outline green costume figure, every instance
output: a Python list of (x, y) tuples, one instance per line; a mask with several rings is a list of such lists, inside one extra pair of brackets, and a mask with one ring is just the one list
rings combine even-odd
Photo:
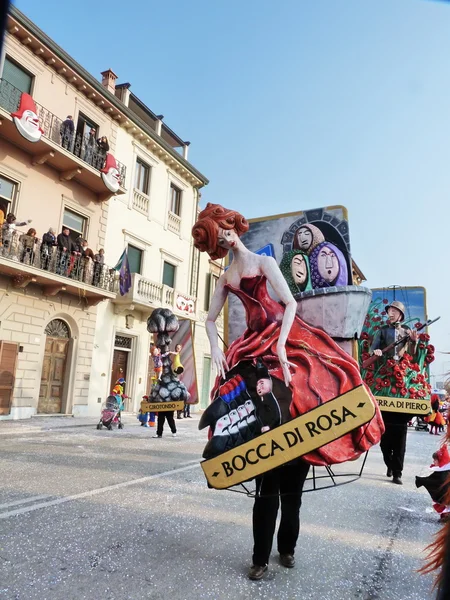
[(280, 264), (280, 269), (288, 285), (291, 292), (294, 296), (299, 293), (310, 290), (312, 290), (309, 260), (307, 254), (301, 250), (292, 250), (284, 254)]

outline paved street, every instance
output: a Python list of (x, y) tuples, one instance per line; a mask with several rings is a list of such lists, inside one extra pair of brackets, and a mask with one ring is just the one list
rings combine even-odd
[[(439, 526), (427, 493), (414, 489), (414, 474), (425, 474), (439, 439), (424, 432), (409, 432), (404, 487), (396, 486), (386, 479), (379, 448), (370, 452), (362, 479), (347, 485), (305, 494), (302, 510), (302, 529), (296, 555), (297, 567), (289, 571), (278, 565), (274, 552), (265, 581), (254, 583), (245, 578), (251, 557), (251, 499), (233, 492), (208, 490), (198, 463), (206, 433), (197, 431), (197, 418), (179, 421), (179, 436), (152, 440), (153, 430), (141, 428), (135, 418), (128, 417), (124, 431), (96, 431), (94, 420), (60, 419), (34, 419), (30, 422), (0, 424), (1, 477), (0, 508), (0, 598), (10, 600), (126, 600), (199, 600), (246, 599), (295, 600), (425, 600), (434, 598), (431, 578), (418, 575), (415, 570), (420, 567), (424, 549)], [(356, 471), (360, 462), (339, 467), (338, 472)]]

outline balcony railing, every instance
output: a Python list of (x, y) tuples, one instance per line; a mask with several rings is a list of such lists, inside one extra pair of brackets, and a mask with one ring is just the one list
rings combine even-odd
[(37, 239), (16, 231), (10, 236), (3, 230), (2, 235), (2, 244), (0, 248), (0, 258), (7, 259), (14, 262), (33, 267), (42, 271), (67, 278), (73, 281), (96, 287), (106, 291), (116, 293), (118, 289), (118, 275), (117, 271), (78, 253), (68, 252), (44, 243)]
[[(57, 144), (77, 157), (81, 160), (99, 171), (104, 167), (106, 152), (101, 149), (97, 144), (95, 139), (87, 135), (71, 133), (63, 126), (63, 121), (38, 103), (35, 102), (37, 109), (37, 115), (45, 137)], [(22, 92), (5, 79), (0, 79), (0, 106), (10, 113), (14, 112), (18, 109)], [(126, 172), (126, 166), (121, 163), (116, 159), (117, 167), (120, 174), (121, 187), (125, 188)]]
[(132, 276), (132, 284), (131, 288), (127, 294), (123, 296), (117, 296), (114, 303), (127, 306), (133, 304), (152, 310), (157, 307), (167, 307), (177, 311), (189, 318), (193, 318), (196, 313), (196, 298), (174, 289), (166, 285), (147, 279), (139, 274), (135, 273)]
[(138, 211), (146, 215), (150, 214), (149, 213), (149, 209), (150, 199), (147, 195), (136, 189), (134, 189), (133, 196), (133, 208)]
[(169, 211), (168, 214), (168, 229), (173, 232), (178, 234), (180, 233), (181, 225), (181, 218), (173, 212)]

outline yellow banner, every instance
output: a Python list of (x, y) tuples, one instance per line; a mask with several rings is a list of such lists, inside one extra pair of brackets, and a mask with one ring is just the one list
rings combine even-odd
[(184, 401), (165, 402), (161, 402), (157, 403), (153, 402), (141, 401), (140, 408), (143, 413), (150, 412), (159, 412), (172, 411), (176, 410), (176, 411), (184, 409)]
[(375, 408), (365, 387), (362, 385), (290, 421), (214, 458), (200, 462), (209, 484), (215, 489), (224, 489), (249, 480), (272, 469), (319, 448), (341, 437), (371, 420), (375, 414)]
[(396, 398), (388, 397), (375, 396), (379, 406), (380, 410), (390, 412), (410, 413), (412, 415), (417, 415), (428, 414), (431, 410), (430, 401), (422, 399)]

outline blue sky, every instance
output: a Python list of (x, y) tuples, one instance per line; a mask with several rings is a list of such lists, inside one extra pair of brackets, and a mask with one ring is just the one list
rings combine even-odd
[[(164, 114), (166, 123), (184, 139), (191, 140), (190, 161), (212, 181), (203, 193), (203, 199), (241, 210), (248, 218), (336, 204), (345, 205), (349, 211), (353, 257), (368, 278), (369, 287), (426, 286), (429, 317), (443, 316), (430, 333), (438, 350), (450, 350), (450, 319), (447, 308), (450, 295), (449, 245), (450, 189), (449, 149), (450, 139), (450, 3), (427, 0), (203, 0), (161, 2), (138, 0), (128, 5), (118, 0), (102, 3), (68, 0), (63, 5), (55, 1), (15, 0), (21, 10), (95, 76), (111, 67), (156, 114)], [(438, 376), (450, 363), (445, 357), (433, 365)]]

